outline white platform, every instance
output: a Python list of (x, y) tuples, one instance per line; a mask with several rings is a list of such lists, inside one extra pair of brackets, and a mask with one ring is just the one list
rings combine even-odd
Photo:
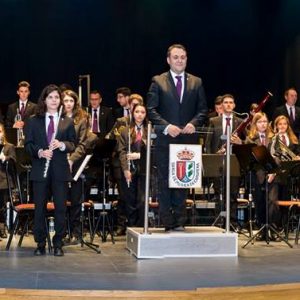
[(184, 232), (177, 232), (165, 233), (163, 228), (149, 228), (149, 234), (143, 234), (143, 228), (128, 228), (126, 246), (128, 250), (138, 258), (154, 258), (177, 257), (236, 257), (238, 254), (238, 235), (235, 233), (225, 233), (224, 230), (218, 227), (210, 226), (203, 226), (199, 227), (186, 227)]

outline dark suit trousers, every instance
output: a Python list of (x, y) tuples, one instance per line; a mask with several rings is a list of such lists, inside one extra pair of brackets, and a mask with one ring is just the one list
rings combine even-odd
[(51, 194), (53, 195), (53, 199), (55, 207), (54, 217), (55, 221), (55, 234), (52, 241), (54, 247), (62, 247), (62, 239), (65, 233), (65, 224), (66, 204), (65, 204), (67, 196), (67, 182), (63, 181), (52, 180), (49, 173), (47, 180), (43, 181), (33, 181), (33, 197), (35, 205), (34, 224), (34, 238), (38, 246), (45, 246), (46, 242), (47, 233), (45, 224), (46, 210), (47, 201), (48, 201), (47, 197), (49, 194), (49, 189), (51, 189)]
[(76, 181), (72, 181), (71, 185), (70, 194), (71, 207), (70, 208), (70, 226), (71, 234), (76, 237), (80, 237), (81, 235), (81, 226), (80, 222), (82, 195), (82, 179), (80, 178)]
[(187, 197), (188, 191), (187, 189), (178, 189), (172, 188), (171, 190), (168, 186), (169, 158), (169, 148), (156, 146), (155, 153), (155, 158), (157, 168), (158, 178), (158, 188), (159, 210), (161, 219), (165, 227), (170, 227), (184, 226), (186, 219), (186, 215), (185, 202)]
[(124, 192), (125, 208), (128, 225), (129, 227), (136, 226), (142, 227), (144, 223), (144, 214), (145, 182), (145, 175), (134, 174), (132, 177), (132, 180), (129, 187), (123, 174), (122, 179), (122, 189)]

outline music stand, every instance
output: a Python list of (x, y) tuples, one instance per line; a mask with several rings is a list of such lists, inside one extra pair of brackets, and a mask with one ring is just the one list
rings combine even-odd
[(5, 127), (5, 132), (7, 141), (12, 144), (16, 146), (17, 146), (17, 130), (18, 130), (17, 128), (7, 127), (6, 129)]
[[(76, 181), (80, 178), (82, 179), (81, 184), (82, 184), (81, 189), (81, 210), (80, 217), (81, 231), (80, 240), (81, 246), (82, 248), (84, 244), (85, 245), (99, 254), (102, 251), (99, 249), (99, 245), (95, 244), (94, 243), (85, 241), (83, 237), (84, 235), (84, 197), (85, 199), (84, 186), (85, 177), (83, 173), (83, 172), (92, 156), (93, 155), (89, 154), (85, 158), (81, 164), (73, 179), (75, 181)], [(92, 241), (92, 236), (91, 239)]]
[[(99, 232), (102, 242), (106, 242), (107, 236), (109, 235), (111, 236), (111, 240), (113, 244), (115, 243), (113, 231), (112, 224), (109, 212), (112, 208), (111, 203), (106, 203), (106, 190), (107, 192), (106, 183), (106, 164), (114, 150), (116, 145), (116, 140), (100, 139), (98, 144), (96, 146), (94, 152), (102, 162), (102, 170), (103, 174), (102, 181), (102, 203), (94, 203), (94, 210), (100, 209), (100, 211), (92, 236), (92, 242), (97, 231)], [(98, 231), (99, 224), (101, 219), (102, 220), (101, 224), (100, 231)]]
[[(218, 222), (220, 218), (226, 218), (226, 214), (224, 202), (225, 197), (224, 196), (224, 179), (226, 172), (226, 166), (223, 154), (202, 154), (203, 166), (203, 177), (213, 177), (220, 178), (220, 207), (221, 211), (214, 221), (212, 225), (213, 227)], [(235, 155), (230, 155), (230, 168), (232, 177), (240, 177), (240, 172), (239, 163)], [(231, 223), (231, 227), (236, 231), (233, 225)]]
[(265, 146), (256, 146), (252, 148), (252, 155), (255, 160), (256, 164), (260, 167), (265, 171), (265, 191), (266, 213), (266, 219), (265, 224), (261, 226), (257, 233), (250, 238), (249, 237), (248, 241), (241, 247), (244, 248), (251, 242), (265, 229), (266, 235), (266, 243), (269, 244), (271, 239), (270, 240), (269, 231), (275, 233), (281, 241), (284, 241), (289, 247), (293, 247), (286, 238), (282, 237), (280, 233), (269, 223), (269, 194), (267, 175), (273, 173), (278, 173), (279, 169), (274, 159), (269, 152)]
[(252, 154), (252, 149), (258, 145), (252, 143), (250, 144), (246, 144), (240, 145), (234, 144), (232, 148), (233, 153), (235, 154), (239, 162), (240, 168), (244, 173), (245, 174), (249, 173), (249, 187), (248, 200), (249, 214), (248, 218), (249, 228), (249, 237), (251, 238), (253, 235), (253, 230), (252, 209), (252, 191), (251, 176), (251, 172), (253, 169), (255, 164), (255, 160)]

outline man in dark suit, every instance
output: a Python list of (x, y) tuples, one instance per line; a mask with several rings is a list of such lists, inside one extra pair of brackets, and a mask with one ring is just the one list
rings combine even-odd
[(205, 123), (207, 112), (207, 106), (205, 94), (201, 79), (185, 72), (187, 61), (187, 52), (184, 46), (179, 44), (175, 44), (169, 47), (167, 54), (167, 62), (170, 67), (170, 71), (153, 77), (151, 86), (147, 95), (147, 105), (149, 112), (149, 119), (155, 125), (160, 125), (157, 129), (157, 138), (155, 141), (155, 152), (156, 162), (158, 169), (159, 195), (159, 201), (160, 213), (166, 232), (174, 231), (183, 231), (185, 222), (185, 202), (187, 195), (187, 189), (169, 189), (168, 184), (169, 144), (188, 144), (198, 141), (195, 132), (195, 126), (201, 126)]
[[(210, 154), (214, 154), (218, 152), (222, 147), (222, 145), (226, 143), (226, 139), (225, 141), (220, 138), (226, 134), (226, 126), (228, 121), (230, 125), (231, 131), (235, 130), (243, 120), (237, 117), (233, 113), (235, 106), (235, 102), (233, 96), (230, 94), (226, 94), (222, 97), (221, 104), (222, 102), (223, 114), (220, 116), (214, 117), (209, 119), (209, 129), (208, 131), (212, 133), (207, 135), (205, 146), (206, 148), (206, 153)], [(240, 138), (235, 135), (231, 137), (231, 142), (234, 143), (240, 144), (241, 142)]]
[[(36, 112), (36, 104), (28, 100), (28, 98), (30, 94), (30, 85), (27, 81), (22, 81), (18, 84), (18, 88), (17, 93), (19, 97), (19, 101), (16, 102), (9, 105), (8, 108), (6, 118), (6, 127), (12, 128), (23, 129), (24, 125), (24, 124), (30, 116), (35, 114)], [(15, 120), (18, 112), (19, 112), (20, 116), (21, 116), (20, 120)]]
[[(207, 154), (225, 154), (226, 148), (223, 146), (226, 144), (226, 140), (222, 140), (221, 137), (226, 137), (227, 132), (231, 130), (230, 135), (241, 124), (243, 120), (236, 117), (233, 113), (235, 106), (235, 102), (234, 97), (230, 94), (226, 94), (222, 96), (222, 104), (223, 112), (221, 116), (210, 118), (209, 123), (209, 127), (208, 131), (211, 133), (207, 135), (205, 146)], [(238, 193), (240, 178), (231, 176), (230, 187), (230, 212), (232, 221), (234, 221), (236, 215), (237, 203), (236, 199)], [(225, 198), (225, 171), (220, 164), (221, 175), (220, 173), (220, 178), (213, 178), (214, 186), (216, 195), (222, 195), (223, 197), (220, 196), (220, 200)], [(236, 144), (240, 144), (243, 142), (238, 135), (232, 134), (230, 139), (231, 143)]]
[[(32, 168), (30, 178), (33, 182), (33, 199), (35, 204), (34, 225), (34, 236), (37, 246), (34, 252), (35, 255), (45, 255), (45, 248), (47, 233), (45, 225), (46, 207), (50, 190), (54, 200), (55, 210), (54, 216), (55, 220), (55, 234), (53, 238), (54, 256), (63, 256), (62, 243), (62, 239), (65, 234), (65, 219), (68, 182), (72, 180), (69, 164), (67, 158), (67, 154), (73, 152), (75, 148), (76, 136), (73, 121), (67, 117), (61, 117), (59, 120), (58, 108), (61, 104), (61, 98), (60, 91), (56, 85), (50, 85), (45, 87), (41, 94), (38, 104), (37, 115), (29, 119), (25, 129), (25, 148), (32, 158)], [(46, 168), (46, 161), (49, 161), (49, 169)]]
[(118, 108), (114, 109), (113, 115), (115, 120), (119, 118), (125, 117), (129, 116), (130, 112), (130, 109), (129, 98), (131, 94), (131, 90), (127, 87), (121, 87), (116, 90), (117, 103), (118, 102), (120, 106)]
[(113, 120), (112, 112), (111, 108), (101, 105), (102, 99), (102, 97), (99, 91), (95, 90), (93, 90), (90, 94), (90, 102), (91, 122), (90, 124), (92, 132), (94, 132), (98, 136), (100, 140), (104, 139), (106, 134), (110, 131), (114, 123)]
[(285, 91), (284, 96), (286, 103), (283, 105), (276, 108), (272, 118), (274, 123), (275, 119), (280, 115), (283, 115), (289, 118), (291, 127), (298, 138), (300, 138), (300, 109), (297, 105), (296, 107), (297, 97), (297, 92), (294, 88), (290, 88)]

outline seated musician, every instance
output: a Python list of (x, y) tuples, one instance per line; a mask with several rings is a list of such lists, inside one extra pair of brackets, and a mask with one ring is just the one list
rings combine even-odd
[(7, 191), (8, 187), (5, 167), (4, 162), (9, 160), (12, 159), (15, 163), (16, 159), (15, 146), (9, 143), (8, 143), (6, 139), (4, 126), (1, 122), (0, 125), (0, 237), (2, 238), (6, 238), (7, 236), (5, 229), (6, 213), (6, 203), (8, 199), (8, 193)]
[[(271, 154), (276, 158), (279, 164), (281, 161), (285, 161), (300, 160), (300, 148), (298, 139), (295, 134), (290, 124), (289, 118), (283, 115), (280, 115), (275, 119), (274, 124), (274, 130), (275, 134), (273, 138), (271, 143), (270, 150)], [(268, 181), (274, 185), (274, 187), (270, 193), (270, 198), (273, 203), (276, 203), (277, 200), (282, 200), (291, 199), (289, 188), (288, 179), (286, 172), (283, 174), (278, 174), (280, 175), (273, 174), (270, 176)], [(275, 211), (270, 210), (270, 214), (278, 217), (272, 222), (280, 228), (283, 221), (280, 215), (279, 208), (277, 204), (271, 208)]]
[[(230, 94), (226, 94), (222, 96), (223, 115), (215, 117), (209, 119), (209, 129), (208, 131), (212, 133), (207, 135), (205, 146), (206, 148), (206, 153), (211, 154), (225, 154), (226, 148), (222, 145), (226, 145), (226, 141), (221, 139), (221, 137), (227, 134), (227, 130), (231, 130), (233, 133), (243, 121), (243, 120), (237, 117), (233, 113), (235, 106), (235, 102), (234, 97)], [(235, 219), (237, 206), (237, 202), (236, 200), (238, 192), (239, 186), (239, 177), (231, 177), (231, 206), (231, 218)], [(224, 186), (223, 190), (219, 179), (214, 180), (214, 185), (216, 194), (221, 194), (222, 189), (224, 193)], [(236, 134), (231, 134), (230, 143), (241, 144), (242, 142), (241, 138)], [(228, 129), (228, 125), (230, 125), (230, 129)]]

